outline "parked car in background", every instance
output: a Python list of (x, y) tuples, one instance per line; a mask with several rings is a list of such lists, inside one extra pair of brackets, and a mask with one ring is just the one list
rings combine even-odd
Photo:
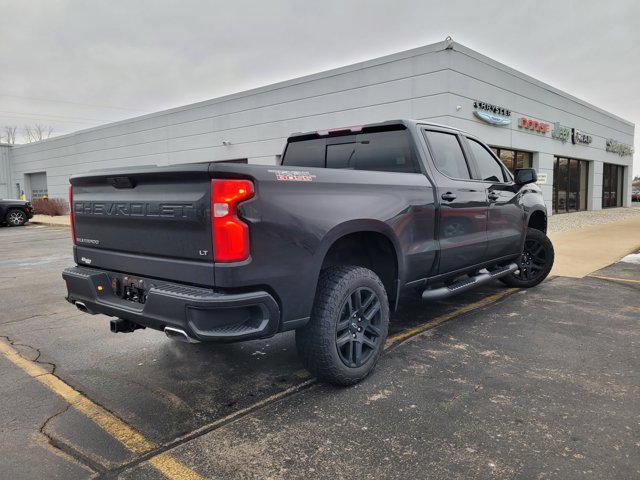
[(70, 198), (75, 265), (62, 273), (68, 288), (67, 300), (86, 313), (110, 315), (112, 332), (128, 332), (147, 327), (164, 331), (171, 338), (190, 342), (205, 341), (229, 342), (267, 337), (282, 331), (296, 330), (296, 343), (305, 366), (320, 379), (345, 386), (363, 379), (373, 368), (386, 342), (390, 310), (397, 307), (403, 291), (420, 293), (424, 300), (440, 300), (497, 279), (512, 287), (533, 287), (546, 278), (553, 264), (553, 247), (546, 234), (547, 212), (534, 169), (518, 169), (513, 176), (486, 145), (472, 135), (448, 127), (412, 121), (391, 122), (296, 134), (289, 137), (280, 166), (221, 163), (123, 168), (72, 176)]
[(29, 201), (8, 199), (0, 199), (0, 224), (11, 226), (23, 226), (27, 221), (33, 217), (33, 207)]

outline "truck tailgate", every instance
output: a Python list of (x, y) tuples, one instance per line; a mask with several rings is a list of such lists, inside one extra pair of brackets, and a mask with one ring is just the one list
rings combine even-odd
[(75, 255), (78, 264), (177, 281), (212, 286), (214, 282), (210, 212), (211, 183), (207, 164), (164, 167), (140, 167), (98, 172), (71, 177), (76, 242)]

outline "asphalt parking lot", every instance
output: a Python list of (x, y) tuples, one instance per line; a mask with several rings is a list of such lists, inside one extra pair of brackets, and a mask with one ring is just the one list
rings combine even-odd
[(618, 263), (582, 279), (556, 277), (529, 291), (511, 290), (497, 284), (436, 304), (409, 302), (393, 316), (390, 345), (373, 375), (361, 384), (345, 390), (318, 384), (311, 380), (296, 357), (292, 334), (233, 345), (191, 345), (172, 342), (159, 332), (146, 330), (128, 334), (110, 334), (106, 317), (82, 314), (64, 300), (65, 288), (59, 272), (73, 262), (67, 229), (32, 225), (22, 228), (0, 228), (0, 341), (1, 437), (0, 478), (301, 478), (639, 478), (640, 472), (640, 264)]

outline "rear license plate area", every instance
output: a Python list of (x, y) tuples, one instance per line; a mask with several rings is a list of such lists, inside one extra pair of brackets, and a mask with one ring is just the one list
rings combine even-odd
[(145, 303), (147, 298), (148, 286), (144, 279), (131, 276), (112, 276), (110, 279), (111, 287), (113, 294), (117, 297), (134, 303), (143, 304)]

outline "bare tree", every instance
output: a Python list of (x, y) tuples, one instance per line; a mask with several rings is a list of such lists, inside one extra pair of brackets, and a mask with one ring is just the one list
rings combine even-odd
[(8, 125), (3, 127), (0, 136), (0, 142), (4, 141), (5, 143), (10, 144), (15, 144), (17, 131), (18, 126), (10, 126)]
[(32, 126), (25, 125), (24, 130), (24, 135), (28, 143), (39, 141), (46, 139), (50, 137), (53, 131), (53, 127), (40, 124), (36, 124)]

